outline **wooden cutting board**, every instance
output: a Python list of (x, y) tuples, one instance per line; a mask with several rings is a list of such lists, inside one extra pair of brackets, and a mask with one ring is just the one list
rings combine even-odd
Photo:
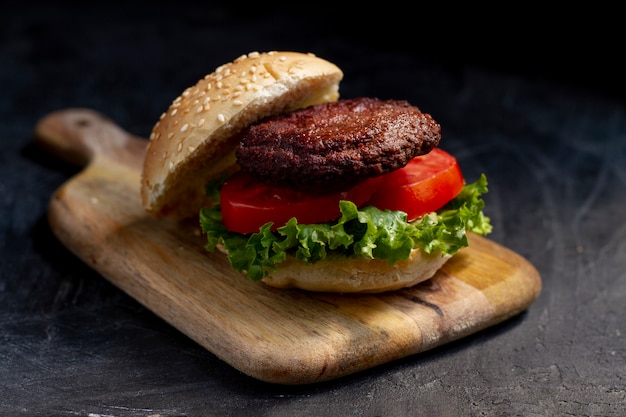
[(462, 250), (429, 281), (408, 289), (374, 295), (346, 295), (275, 289), (249, 280), (232, 271), (223, 255), (205, 252), (197, 224), (153, 220), (144, 212), (140, 199), (140, 174), (147, 140), (127, 133), (100, 113), (87, 109), (68, 109), (46, 115), (37, 125), (35, 131), (37, 142), (55, 156), (76, 164), (83, 168), (55, 192), (50, 201), (48, 214), (51, 228), (61, 242), (79, 258), (115, 285), (192, 339), (241, 372), (263, 381), (282, 384), (305, 384), (329, 380), (422, 352), (468, 335), (508, 319), (526, 310), (541, 292), (541, 280), (537, 271), (526, 259), (489, 239), (471, 235), (469, 247)]

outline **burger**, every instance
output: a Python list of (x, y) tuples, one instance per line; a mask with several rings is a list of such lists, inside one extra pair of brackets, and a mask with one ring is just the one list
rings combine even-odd
[(311, 53), (272, 51), (245, 54), (221, 66), (181, 93), (161, 116), (152, 129), (141, 177), (141, 197), (144, 208), (153, 218), (196, 222), (206, 239), (205, 250), (222, 252), (234, 271), (246, 278), (272, 287), (343, 293), (375, 293), (408, 287), (429, 279), (453, 256), (469, 244), (467, 233), (485, 235), (491, 232), (490, 220), (483, 212), (487, 181), (484, 173), (472, 183), (467, 183), (455, 158), (440, 147), (441, 127), (431, 116), (405, 101), (364, 97), (339, 99), (339, 84), (344, 74), (338, 66)]

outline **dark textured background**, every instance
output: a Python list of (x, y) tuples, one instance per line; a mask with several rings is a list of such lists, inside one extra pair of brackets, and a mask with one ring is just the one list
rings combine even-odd
[[(267, 10), (188, 3), (123, 6), (96, 2), (86, 6), (29, 2), (3, 2), (0, 29), (0, 397), (0, 416), (199, 416), (203, 415), (482, 416), (624, 416), (626, 411), (626, 87), (617, 12), (590, 7), (582, 11), (560, 10), (553, 15), (529, 7), (507, 5), (507, 11), (415, 6), (413, 11), (395, 5), (337, 13), (306, 2), (297, 7), (274, 4)], [(297, 387), (268, 385), (239, 373), (178, 332), (77, 260), (58, 243), (47, 226), (46, 207), (53, 192), (78, 171), (35, 148), (32, 128), (41, 117), (55, 110), (83, 106), (101, 111), (131, 133), (147, 137), (154, 122), (180, 92), (219, 65), (249, 51), (274, 49), (311, 51), (338, 64), (346, 73), (341, 87), (342, 97), (372, 96), (406, 99), (432, 115), (444, 126), (441, 146), (457, 156), (468, 180), (485, 172), (491, 185), (486, 209), (494, 224), (492, 239), (524, 255), (542, 274), (544, 288), (539, 298), (525, 313), (505, 323), (426, 353), (320, 385)]]

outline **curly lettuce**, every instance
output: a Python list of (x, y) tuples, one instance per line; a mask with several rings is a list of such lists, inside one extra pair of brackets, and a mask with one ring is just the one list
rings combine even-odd
[[(286, 224), (271, 232), (273, 223), (265, 223), (256, 233), (244, 234), (228, 231), (223, 225), (219, 202), (212, 207), (201, 209), (199, 216), (201, 228), (207, 239), (205, 249), (211, 253), (219, 244), (225, 248), (232, 268), (254, 281), (260, 280), (279, 267), (289, 254), (306, 263), (314, 263), (324, 259), (331, 254), (343, 256), (386, 260), (391, 264), (408, 258), (412, 250), (418, 248), (429, 254), (439, 249), (444, 254), (454, 254), (468, 245), (467, 231), (484, 236), (492, 232), (490, 220), (483, 212), (484, 200), (480, 197), (488, 191), (486, 175), (482, 174), (474, 183), (466, 184), (459, 195), (438, 211), (430, 213), (412, 222), (407, 222), (407, 214), (401, 211), (380, 210), (372, 206), (360, 208), (350, 201), (339, 202), (341, 217), (334, 222), (317, 224), (299, 224), (296, 218), (291, 218)], [(207, 191), (218, 202), (219, 184), (207, 184)]]

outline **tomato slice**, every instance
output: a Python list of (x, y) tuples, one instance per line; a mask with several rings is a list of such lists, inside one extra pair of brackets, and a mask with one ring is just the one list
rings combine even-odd
[(365, 181), (346, 191), (321, 195), (274, 187), (261, 183), (251, 175), (239, 172), (230, 177), (222, 186), (220, 198), (223, 223), (228, 230), (241, 233), (255, 233), (264, 223), (273, 222), (272, 231), (285, 224), (290, 218), (295, 217), (300, 224), (312, 224), (326, 222), (340, 217), (339, 200), (350, 200), (358, 206), (373, 205), (381, 209), (400, 210), (406, 212), (409, 221), (440, 208), (459, 194), (464, 185), (464, 180), (457, 161), (453, 156), (437, 147), (428, 154), (414, 158), (403, 168)]
[(295, 217), (300, 224), (310, 224), (321, 223), (337, 219), (340, 215), (339, 200), (349, 200), (360, 206), (368, 200), (378, 188), (382, 181), (381, 177), (369, 179), (345, 191), (319, 195), (283, 188), (277, 188), (261, 183), (253, 177), (240, 171), (228, 178), (222, 186), (220, 197), (222, 220), (228, 230), (240, 233), (252, 233), (257, 232), (261, 226), (268, 222), (273, 222), (272, 230), (284, 225), (290, 218)]
[(403, 168), (384, 175), (384, 181), (377, 191), (367, 203), (381, 209), (400, 210), (407, 213), (407, 220), (410, 221), (430, 212), (438, 210), (459, 194), (464, 186), (464, 179), (456, 158), (440, 148), (434, 148), (428, 154), (416, 157)]

